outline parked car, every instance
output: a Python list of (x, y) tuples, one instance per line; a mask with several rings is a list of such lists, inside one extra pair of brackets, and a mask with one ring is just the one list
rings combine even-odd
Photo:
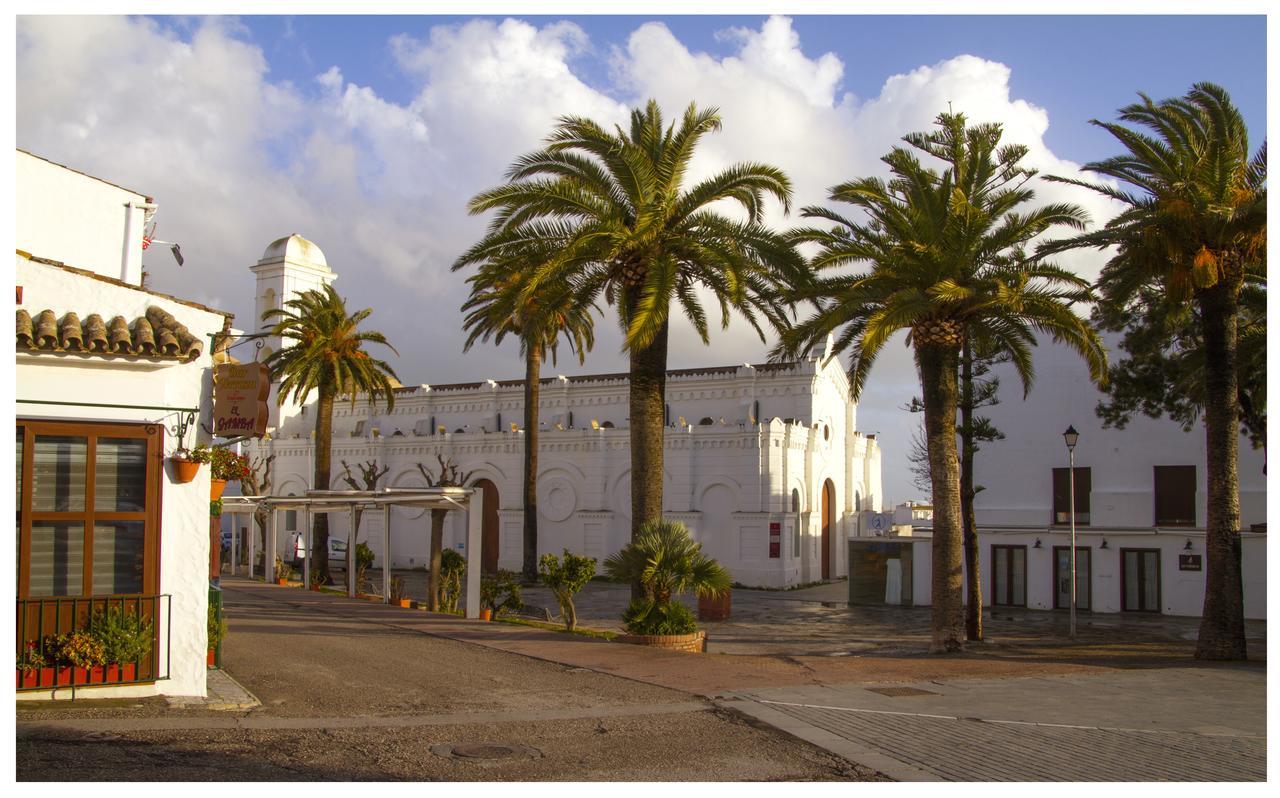
[[(347, 552), (347, 544), (345, 540), (330, 536), (328, 540), (328, 558), (331, 569), (335, 566), (345, 567)], [(293, 560), (292, 564), (295, 570), (301, 571), (307, 555), (304, 536), (300, 533), (293, 533), (291, 541), (291, 548), (293, 555)]]

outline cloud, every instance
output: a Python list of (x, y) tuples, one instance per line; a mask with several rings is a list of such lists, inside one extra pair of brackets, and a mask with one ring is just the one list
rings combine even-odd
[[(17, 143), (27, 150), (156, 197), (163, 238), (180, 242), (189, 259), (182, 270), (162, 259), (148, 260), (156, 287), (236, 312), (239, 326), (252, 327), (252, 284), (247, 270), (275, 238), (296, 232), (318, 243), (341, 278), (336, 285), (355, 307), (375, 307), (370, 325), (385, 332), (402, 354), (395, 365), (405, 383), (514, 376), (521, 370), (515, 349), (463, 359), (460, 313), (466, 285), (448, 266), (483, 230), (484, 220), (467, 216), (464, 203), (478, 191), (498, 183), (513, 158), (538, 146), (561, 114), (584, 115), (606, 124), (624, 122), (629, 108), (653, 96), (673, 119), (690, 103), (720, 107), (725, 130), (704, 140), (690, 178), (748, 159), (779, 165), (794, 181), (796, 206), (824, 203), (829, 186), (856, 176), (885, 172), (879, 158), (908, 131), (925, 130), (947, 105), (977, 121), (1001, 121), (1008, 139), (1030, 146), (1029, 162), (1047, 173), (1074, 174), (1078, 166), (1053, 154), (1043, 142), (1050, 114), (1031, 100), (1011, 96), (1008, 66), (965, 55), (887, 77), (878, 95), (862, 100), (840, 90), (845, 69), (868, 69), (829, 53), (809, 55), (787, 17), (771, 17), (758, 28), (732, 28), (720, 35), (734, 50), (723, 57), (693, 50), (661, 23), (642, 24), (621, 42), (595, 42), (575, 23), (477, 20), (396, 35), (386, 42), (393, 64), (417, 87), (410, 101), (401, 104), (345, 78), (342, 62), (318, 63), (314, 81), (272, 81), (268, 56), (277, 44), (253, 42), (232, 18), (163, 23), (141, 17), (87, 17), (19, 17), (17, 28)], [(860, 411), (860, 426), (880, 433), (886, 447), (885, 476), (891, 498), (906, 499), (905, 454), (916, 419), (897, 410), (917, 389), (910, 351), (891, 341), (873, 375)], [(759, 361), (767, 349), (739, 319), (704, 348), (686, 327), (673, 336), (671, 366)], [(616, 322), (609, 315), (585, 371), (624, 369)], [(1114, 213), (1105, 200), (1077, 189), (1041, 184), (1041, 199), (1079, 201), (1101, 222)], [(583, 77), (601, 57), (608, 63), (608, 84), (598, 88)], [(1087, 276), (1096, 274), (1098, 257), (1086, 254), (1068, 262)], [(771, 206), (769, 220), (781, 226), (798, 222)]]

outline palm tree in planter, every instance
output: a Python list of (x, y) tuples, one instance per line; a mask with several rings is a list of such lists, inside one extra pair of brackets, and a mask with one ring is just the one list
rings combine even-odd
[(1095, 381), (1105, 381), (1106, 359), (1100, 340), (1088, 323), (1073, 312), (1071, 303), (1089, 299), (1088, 283), (1071, 272), (1027, 256), (1024, 248), (1034, 238), (1059, 225), (1080, 229), (1086, 214), (1078, 207), (1061, 203), (1021, 210), (1034, 196), (1027, 182), (1037, 173), (1018, 164), (1028, 150), (1018, 145), (1000, 146), (1001, 127), (993, 123), (967, 127), (964, 115), (945, 113), (937, 118), (937, 131), (905, 135), (905, 142), (945, 164), (941, 173), (923, 166), (912, 151), (898, 146), (882, 159), (891, 170), (891, 179), (863, 178), (833, 187), (830, 199), (851, 203), (867, 216), (861, 223), (821, 207), (804, 208), (803, 216), (831, 221), (833, 227), (796, 230), (794, 240), (820, 246), (812, 265), (819, 270), (866, 263), (869, 271), (822, 278), (813, 289), (795, 298), (822, 303), (819, 311), (786, 334), (774, 355), (793, 357), (835, 332), (835, 352), (853, 349), (850, 380), (854, 400), (858, 399), (874, 360), (892, 333), (905, 328), (920, 375), (934, 513), (932, 551), (932, 651), (942, 653), (962, 650), (965, 638), (959, 460), (957, 454), (958, 371), (961, 351), (968, 339), (978, 351), (1007, 352), (1027, 392), (1033, 379), (1031, 351), (1038, 331), (1081, 352)]
[[(1238, 464), (1240, 387), (1238, 366), (1242, 292), (1250, 282), (1265, 284), (1266, 244), (1266, 145), (1250, 155), (1246, 123), (1224, 89), (1211, 83), (1196, 83), (1184, 97), (1155, 102), (1147, 97), (1120, 110), (1120, 121), (1148, 129), (1146, 133), (1117, 123), (1091, 121), (1115, 137), (1127, 152), (1082, 168), (1121, 182), (1119, 187), (1063, 178), (1053, 179), (1090, 188), (1127, 206), (1103, 228), (1050, 246), (1054, 251), (1072, 247), (1116, 248), (1098, 279), (1102, 307), (1113, 316), (1155, 319), (1180, 313), (1197, 317), (1203, 358), (1203, 386), (1194, 391), (1204, 409), (1207, 461), (1207, 493), (1205, 597), (1195, 656), (1205, 659), (1245, 659), (1246, 649), (1240, 552)], [(1116, 368), (1132, 368), (1124, 361)]]
[[(439, 611), (440, 605), (442, 548), (444, 523), (448, 510), (435, 508), (431, 510), (431, 532), (429, 553), (427, 595), (428, 609), (433, 612)], [(438, 454), (439, 471), (433, 475), (423, 463), (415, 464), (426, 483), (430, 488), (464, 487), (473, 472), (461, 472), (456, 464)], [(480, 552), (468, 552), (468, 556), (480, 557)], [(472, 512), (477, 512), (479, 508), (473, 507)], [(471, 501), (476, 502), (476, 496)]]
[[(302, 405), (313, 391), (318, 395), (315, 429), (315, 452), (313, 490), (328, 490), (330, 486), (333, 408), (338, 394), (347, 393), (353, 409), (362, 393), (371, 403), (383, 398), (389, 411), (394, 407), (394, 393), (390, 380), (396, 376), (390, 365), (369, 355), (364, 348), (366, 344), (378, 343), (396, 351), (379, 331), (357, 329), (372, 311), (366, 308), (349, 315), (343, 298), (327, 284), (322, 290), (309, 290), (284, 303), (284, 307), (267, 310), (262, 319), (273, 324), (266, 334), (281, 337), (288, 343), (265, 360), (274, 381), (280, 381), (279, 401), (289, 397)], [(315, 513), (311, 556), (313, 570), (325, 584), (329, 581), (327, 513)]]
[(546, 286), (533, 295), (525, 294), (524, 285), (538, 263), (548, 258), (530, 243), (494, 253), (469, 280), (473, 291), (462, 309), (467, 313), (463, 326), (470, 332), (464, 346), (464, 352), (479, 340), (500, 344), (508, 334), (517, 337), (526, 366), (523, 421), (524, 435), (523, 547), (522, 576), (526, 582), (533, 583), (538, 579), (538, 536), (536, 487), (538, 455), (541, 365), (549, 354), (554, 366), (561, 337), (567, 341), (581, 364), (594, 343), (593, 300), (572, 279)]
[(658, 519), (645, 522), (632, 541), (604, 561), (605, 572), (612, 578), (640, 585), (642, 595), (632, 600), (623, 616), (627, 633), (638, 636), (666, 635), (692, 635), (698, 631), (695, 616), (685, 605), (672, 599), (679, 593), (691, 592), (698, 596), (718, 596), (730, 589), (732, 582), (729, 572), (715, 560), (705, 555), (682, 523)]
[[(762, 223), (766, 195), (790, 210), (791, 182), (779, 168), (757, 163), (736, 163), (687, 187), (685, 181), (698, 141), (722, 126), (717, 110), (688, 106), (678, 124), (665, 127), (657, 102), (650, 100), (644, 108), (632, 110), (629, 128), (611, 131), (583, 117), (562, 117), (542, 150), (519, 158), (508, 171), (509, 182), (475, 196), (469, 205), (471, 213), (498, 212), (486, 236), (458, 259), (456, 266), (485, 262), (496, 252), (533, 242), (549, 254), (523, 283), (524, 294), (534, 298), (569, 281), (592, 300), (601, 295), (617, 307), (629, 360), (629, 411), (633, 540), (646, 521), (660, 519), (663, 505), (663, 464), (668, 336), (673, 303), (691, 323), (704, 343), (709, 343), (706, 298), (713, 298), (726, 328), (733, 309), (765, 339), (760, 316), (771, 327), (784, 330), (789, 324), (786, 290), (807, 283), (810, 271), (791, 243)], [(721, 211), (721, 206), (738, 207), (746, 218), (735, 219)]]

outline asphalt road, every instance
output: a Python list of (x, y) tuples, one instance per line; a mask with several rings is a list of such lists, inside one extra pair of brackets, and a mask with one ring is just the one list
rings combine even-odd
[[(323, 607), (290, 599), (293, 591), (248, 591), (230, 588), (223, 594), (230, 630), (223, 652), (224, 668), (264, 702), (260, 709), (234, 714), (168, 708), (163, 701), (124, 702), (125, 706), (19, 708), (16, 754), (18, 780), (666, 780), (820, 780), (876, 778), (876, 774), (742, 715), (686, 693), (415, 632), (390, 623), (350, 616), (339, 601)], [(458, 744), (473, 756), (450, 755)], [(465, 745), (482, 743), (497, 745), (467, 751)]]

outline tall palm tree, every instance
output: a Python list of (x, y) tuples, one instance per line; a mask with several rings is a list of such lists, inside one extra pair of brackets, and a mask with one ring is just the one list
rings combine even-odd
[[(710, 342), (703, 290), (719, 307), (723, 328), (734, 309), (764, 338), (760, 317), (777, 330), (788, 327), (787, 306), (778, 300), (786, 288), (806, 284), (809, 274), (805, 263), (788, 240), (761, 223), (767, 194), (789, 211), (791, 183), (779, 169), (758, 163), (739, 163), (686, 187), (686, 176), (699, 140), (722, 127), (718, 111), (689, 105), (679, 123), (664, 128), (662, 113), (653, 101), (631, 113), (629, 129), (608, 130), (587, 118), (562, 116), (542, 150), (520, 157), (508, 171), (509, 182), (473, 197), (470, 212), (497, 211), (486, 237), (459, 258), (458, 265), (483, 262), (495, 251), (529, 242), (544, 243), (553, 256), (541, 263), (524, 284), (523, 292), (531, 297), (570, 278), (589, 297), (601, 296), (617, 307), (629, 359), (632, 537), (645, 521), (661, 518), (663, 498), (664, 401), (671, 305), (677, 305), (705, 343)], [(743, 218), (735, 219), (711, 206), (725, 201), (740, 208)]]
[(1052, 264), (1026, 257), (1026, 243), (1056, 226), (1082, 227), (1085, 212), (1073, 205), (1055, 204), (1023, 209), (1035, 196), (1027, 183), (1036, 173), (1018, 164), (1028, 151), (1021, 145), (1000, 146), (1001, 127), (992, 123), (968, 127), (962, 114), (943, 113), (937, 119), (937, 130), (904, 136), (910, 146), (943, 162), (941, 173), (921, 165), (912, 151), (898, 146), (882, 159), (891, 170), (892, 179), (862, 178), (833, 187), (830, 199), (852, 204), (866, 215), (866, 221), (854, 221), (823, 207), (805, 207), (803, 215), (832, 222), (832, 227), (797, 230), (794, 239), (821, 247), (811, 262), (818, 271), (866, 263), (869, 271), (821, 278), (815, 287), (797, 297), (821, 302), (819, 311), (786, 334), (774, 356), (792, 355), (836, 332), (835, 352), (852, 351), (850, 379), (854, 399), (858, 399), (876, 357), (893, 331), (907, 329), (921, 381), (933, 507), (932, 652), (960, 651), (965, 638), (962, 586), (960, 485), (956, 435), (957, 377), (961, 348), (970, 338), (976, 350), (1007, 352), (1027, 392), (1034, 377), (1031, 354), (1038, 331), (1081, 352), (1095, 381), (1105, 379), (1106, 356), (1093, 329), (1072, 311), (1070, 302), (1088, 298), (1088, 282)]
[(519, 247), (508, 253), (497, 253), (471, 278), (472, 292), (462, 309), (467, 312), (463, 327), (470, 332), (464, 346), (466, 352), (478, 341), (492, 339), (498, 345), (509, 334), (519, 340), (526, 367), (523, 423), (524, 429), (523, 576), (526, 581), (536, 582), (538, 578), (537, 476), (541, 366), (548, 354), (555, 365), (558, 345), (563, 336), (582, 364), (594, 342), (593, 301), (571, 281), (546, 286), (535, 295), (526, 295), (522, 289), (522, 281), (541, 258), (536, 250), (529, 247)]
[[(288, 343), (265, 359), (275, 381), (280, 381), (279, 401), (288, 397), (301, 404), (315, 391), (318, 397), (315, 427), (315, 453), (313, 489), (326, 491), (330, 486), (333, 411), (335, 400), (341, 392), (347, 394), (354, 408), (361, 393), (372, 403), (384, 397), (388, 411), (394, 407), (394, 394), (390, 380), (396, 376), (390, 365), (369, 355), (364, 349), (365, 344), (383, 344), (398, 354), (381, 332), (357, 329), (372, 311), (366, 308), (349, 315), (344, 301), (332, 286), (327, 285), (321, 290), (309, 290), (285, 302), (283, 308), (270, 309), (263, 314), (263, 322), (274, 322), (266, 334), (281, 337)], [(324, 582), (329, 582), (327, 514), (317, 513), (314, 519), (312, 547), (312, 568)]]
[(1206, 583), (1196, 657), (1210, 659), (1246, 658), (1240, 554), (1238, 476), (1238, 328), (1241, 290), (1251, 269), (1265, 275), (1266, 233), (1266, 144), (1250, 155), (1246, 124), (1223, 87), (1197, 82), (1185, 96), (1156, 102), (1140, 93), (1141, 101), (1119, 109), (1119, 123), (1090, 121), (1113, 135), (1126, 150), (1124, 154), (1084, 165), (1084, 169), (1122, 182), (1121, 188), (1059, 177), (1059, 181), (1084, 186), (1122, 203), (1126, 208), (1102, 229), (1056, 244), (1053, 249), (1072, 247), (1117, 247), (1097, 281), (1103, 303), (1137, 313), (1145, 313), (1140, 300), (1157, 287), (1161, 303), (1192, 304), (1198, 314), (1204, 353), (1204, 412), (1207, 455)]

